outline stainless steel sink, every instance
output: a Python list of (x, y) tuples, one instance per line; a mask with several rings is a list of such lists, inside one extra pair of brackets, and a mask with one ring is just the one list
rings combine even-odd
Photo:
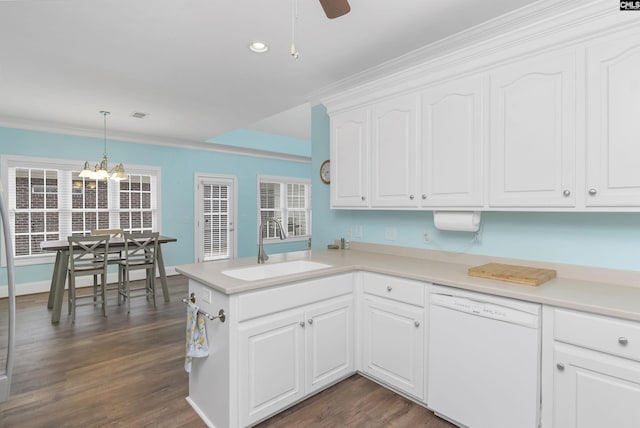
[(252, 281), (287, 275), (301, 273), (330, 267), (332, 265), (304, 260), (267, 264), (221, 271), (221, 273), (227, 276), (247, 281)]

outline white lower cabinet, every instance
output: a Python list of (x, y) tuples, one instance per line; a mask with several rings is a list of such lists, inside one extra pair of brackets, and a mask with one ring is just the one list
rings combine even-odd
[(628, 428), (637, 428), (640, 423), (640, 362), (633, 361), (573, 346), (558, 343), (555, 347), (556, 359), (554, 418), (554, 427), (571, 428), (600, 428), (605, 427)]
[(640, 425), (640, 324), (629, 321), (560, 309), (556, 309), (553, 314), (554, 334), (552, 368), (553, 378), (552, 395), (552, 408), (553, 428), (600, 428), (604, 427), (635, 428)]
[(239, 356), (240, 426), (250, 425), (273, 414), (308, 395), (354, 372), (353, 353), (353, 296), (349, 295), (305, 307), (256, 319), (239, 325)]
[[(422, 401), (425, 396), (424, 390), (425, 380), (425, 332), (424, 321), (425, 317), (424, 294), (425, 284), (381, 275), (364, 273), (364, 295), (362, 301), (361, 329), (362, 339), (362, 372), (398, 390)], [(410, 301), (416, 304), (408, 304), (404, 301)]]
[(271, 316), (250, 327), (241, 328), (239, 337), (240, 351), (239, 377), (241, 398), (240, 420), (242, 427), (255, 422), (300, 399), (305, 395), (304, 374), (304, 330), (301, 325), (303, 315), (298, 312), (285, 316)]
[[(354, 354), (358, 355), (357, 371), (424, 405), (427, 397), (428, 314), (427, 307), (429, 284), (375, 273), (361, 272), (337, 275), (230, 295), (226, 295), (191, 279), (188, 290), (195, 295), (209, 297), (198, 301), (201, 310), (212, 313), (222, 309), (227, 313), (226, 322), (206, 320), (210, 349), (207, 358), (194, 358), (189, 380), (189, 403), (208, 426), (236, 428), (254, 425), (312, 394), (354, 373), (356, 369)], [(542, 400), (542, 427), (569, 428), (638, 428), (640, 412), (640, 323), (544, 305), (543, 311), (541, 396), (536, 401)]]

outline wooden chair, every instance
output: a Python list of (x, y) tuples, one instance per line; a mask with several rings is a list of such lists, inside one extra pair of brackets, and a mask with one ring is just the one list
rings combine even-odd
[[(108, 235), (111, 239), (118, 238), (124, 239), (124, 229), (94, 229), (90, 231), (91, 236), (95, 236)], [(121, 250), (118, 249), (114, 250), (110, 250), (108, 254), (107, 264), (117, 264), (122, 258), (121, 254)]]
[[(113, 229), (92, 229), (90, 233), (92, 237), (93, 236), (108, 235), (112, 239), (117, 238), (124, 239), (124, 230), (120, 228), (115, 228)], [(110, 250), (107, 254), (107, 265), (118, 265), (122, 259), (123, 261), (122, 252), (119, 248), (115, 250)], [(117, 284), (110, 286), (107, 283), (106, 289), (107, 291), (117, 289)], [(94, 275), (94, 287), (97, 283), (97, 275)]]
[[(101, 302), (103, 316), (106, 316), (106, 296), (107, 266), (107, 256), (109, 249), (110, 235), (102, 235), (98, 236), (72, 236), (68, 237), (69, 249), (69, 264), (68, 268), (69, 288), (69, 314), (72, 315), (72, 322), (75, 323), (76, 313), (79, 298), (76, 293), (76, 278), (80, 276), (101, 276), (100, 289)], [(97, 302), (97, 281), (94, 279), (93, 296), (83, 296), (82, 298), (92, 297), (94, 306)]]
[[(152, 297), (154, 307), (156, 307), (155, 288), (155, 270), (157, 262), (158, 242), (159, 232), (147, 232), (145, 233), (124, 233), (124, 244), (123, 259), (119, 263), (118, 286), (118, 304), (120, 305), (124, 299), (127, 303), (127, 312), (130, 312), (131, 291), (141, 290), (145, 290), (144, 294), (148, 299)], [(133, 289), (131, 289), (130, 280), (130, 272), (135, 270), (146, 270), (146, 275), (145, 286)]]

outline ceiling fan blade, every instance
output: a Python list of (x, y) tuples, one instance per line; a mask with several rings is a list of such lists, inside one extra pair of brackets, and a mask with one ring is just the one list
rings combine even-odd
[(323, 8), (325, 13), (329, 19), (333, 19), (344, 15), (348, 13), (351, 9), (348, 0), (319, 0)]

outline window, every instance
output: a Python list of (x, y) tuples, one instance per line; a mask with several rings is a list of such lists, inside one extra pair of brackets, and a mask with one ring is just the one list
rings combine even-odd
[(129, 179), (120, 182), (119, 196), (120, 202), (120, 227), (129, 232), (149, 232), (153, 230), (153, 217), (154, 211), (152, 201), (152, 176), (143, 175), (129, 174)]
[(3, 156), (2, 161), (2, 181), (6, 184), (9, 215), (15, 243), (15, 259), (18, 264), (46, 263), (52, 255), (41, 251), (40, 242), (65, 239), (70, 235), (88, 235), (92, 229), (122, 228), (129, 232), (152, 231), (159, 223), (157, 205), (159, 168), (137, 168), (129, 166), (130, 175), (128, 180), (118, 181), (93, 180), (79, 177), (81, 162), (21, 157)]
[[(287, 234), (287, 240), (301, 240), (309, 238), (311, 229), (311, 193), (310, 180), (297, 178), (259, 176), (258, 180), (259, 186), (259, 210), (258, 224), (263, 224), (268, 218), (275, 218), (281, 222)], [(269, 221), (263, 229), (263, 238), (267, 240), (280, 238), (276, 224)]]

